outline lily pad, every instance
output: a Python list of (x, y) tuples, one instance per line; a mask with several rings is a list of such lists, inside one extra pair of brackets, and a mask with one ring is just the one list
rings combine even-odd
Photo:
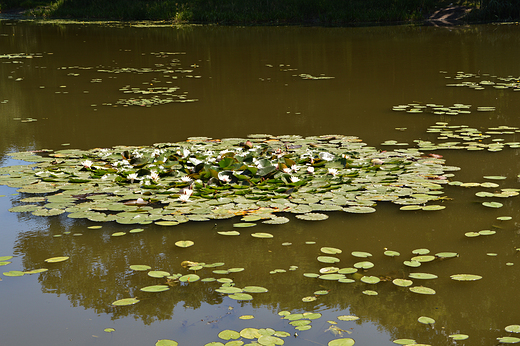
[(221, 232), (216, 232), (221, 235), (232, 236), (237, 236), (241, 234), (237, 231), (219, 231)]
[(414, 287), (409, 287), (409, 289), (410, 291), (415, 293), (428, 295), (432, 295), (436, 294), (435, 290), (432, 289), (427, 287), (421, 286), (412, 286)]
[(516, 333), (520, 333), (520, 325), (510, 325), (505, 327), (505, 331), (510, 332)]
[(224, 330), (219, 333), (218, 336), (220, 338), (224, 340), (228, 340), (241, 338), (240, 337), (240, 333), (233, 330), (231, 330), (227, 329), (229, 330)]
[(121, 306), (132, 305), (137, 303), (141, 300), (139, 300), (136, 298), (125, 298), (113, 302), (112, 305), (117, 306)]
[(360, 269), (369, 269), (375, 266), (374, 265), (372, 262), (366, 261), (361, 261), (363, 262), (358, 262), (354, 264), (354, 267)]
[(228, 297), (233, 299), (242, 301), (243, 300), (252, 300), (253, 298), (254, 297), (249, 294), (245, 293), (237, 293), (229, 295), (228, 296)]
[(520, 338), (515, 337), (511, 337), (507, 336), (509, 337), (498, 337), (497, 340), (501, 343), (505, 343), (509, 344), (518, 343), (520, 342)]
[(474, 281), (482, 279), (482, 276), (471, 274), (454, 274), (456, 275), (451, 275), (450, 278), (457, 281)]
[(307, 214), (302, 214), (296, 215), (296, 218), (303, 220), (312, 221), (319, 221), (323, 220), (328, 219), (328, 215), (319, 213), (305, 213)]
[(412, 285), (413, 283), (413, 281), (405, 279), (394, 279), (392, 282), (396, 285), (402, 287), (408, 287)]
[(341, 339), (336, 339), (331, 341), (326, 345), (331, 346), (351, 346), (355, 344), (355, 340), (351, 338), (343, 338)]
[(151, 286), (147, 286), (140, 289), (141, 291), (146, 292), (161, 292), (166, 291), (170, 289), (168, 285), (153, 285)]
[(317, 259), (319, 262), (326, 263), (336, 263), (340, 261), (340, 259), (336, 257), (330, 256), (318, 256)]
[(469, 336), (465, 334), (452, 334), (448, 336), (454, 340), (461, 341), (461, 340), (465, 340), (469, 338)]
[(237, 223), (233, 224), (233, 227), (240, 228), (244, 228), (253, 227), (257, 225), (256, 223), (249, 223), (243, 222), (245, 223)]
[(483, 202), (482, 205), (490, 208), (500, 208), (504, 205), (502, 203), (496, 202)]
[(424, 273), (410, 273), (409, 276), (410, 278), (419, 279), (434, 279), (438, 278), (438, 276), (434, 274)]
[(343, 321), (354, 321), (359, 319), (359, 317), (351, 315), (340, 315), (342, 316), (338, 316), (337, 319)]
[(54, 257), (46, 259), (45, 258), (45, 262), (50, 263), (56, 263), (65, 261), (69, 259), (69, 257), (67, 256), (61, 256), (59, 257)]
[(323, 247), (320, 249), (323, 253), (330, 254), (341, 254), (343, 250), (335, 248), (331, 247)]
[(436, 321), (432, 318), (424, 316), (422, 316), (418, 318), (418, 322), (425, 324), (434, 324), (435, 322)]
[(168, 339), (160, 339), (162, 340), (158, 340), (155, 344), (155, 346), (178, 346), (178, 343), (176, 341)]
[(195, 242), (188, 240), (181, 240), (181, 241), (174, 242), (176, 246), (184, 248), (189, 247), (195, 244), (193, 243)]
[(251, 236), (257, 238), (273, 238), (274, 236), (272, 234), (268, 233), (252, 233)]
[(147, 265), (130, 265), (130, 267), (129, 268), (136, 271), (145, 271), (151, 269), (151, 267)]

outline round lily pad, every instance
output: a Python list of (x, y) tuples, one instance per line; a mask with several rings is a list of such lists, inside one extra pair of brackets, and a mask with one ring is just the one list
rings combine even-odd
[(61, 256), (59, 257), (54, 257), (46, 259), (45, 258), (45, 262), (50, 263), (55, 263), (64, 261), (70, 258), (67, 256)]
[(351, 253), (353, 255), (351, 256), (363, 258), (371, 257), (372, 255), (371, 253), (359, 251), (355, 251)]
[(136, 271), (145, 271), (151, 269), (151, 267), (147, 265), (130, 265), (130, 267), (129, 268)]
[(240, 228), (244, 228), (253, 227), (257, 225), (256, 223), (249, 223), (243, 222), (245, 223), (237, 223), (233, 224), (233, 227)]
[(354, 321), (359, 319), (359, 317), (351, 315), (340, 315), (342, 316), (338, 316), (337, 319), (343, 321)]
[(343, 250), (335, 248), (331, 247), (323, 247), (320, 249), (323, 253), (330, 254), (341, 254)]
[(505, 343), (509, 344), (518, 343), (520, 342), (520, 338), (515, 337), (511, 337), (507, 336), (509, 337), (498, 337), (497, 340), (501, 343)]
[(469, 336), (465, 334), (452, 334), (448, 336), (454, 340), (461, 341), (461, 340), (465, 340), (469, 338)]
[(450, 278), (457, 281), (474, 281), (482, 279), (482, 276), (471, 274), (454, 274), (456, 275), (451, 275)]
[(137, 303), (140, 301), (136, 298), (125, 298), (113, 302), (112, 305), (117, 306), (121, 306), (132, 305)]
[(427, 287), (421, 286), (412, 286), (414, 287), (409, 287), (409, 289), (410, 291), (415, 293), (428, 295), (432, 295), (436, 294), (435, 290), (432, 289)]
[(503, 204), (498, 202), (483, 202), (482, 205), (487, 207), (494, 208), (499, 208), (503, 206)]
[(237, 293), (229, 295), (228, 296), (228, 297), (236, 300), (252, 300), (253, 298), (254, 297), (249, 294), (245, 293)]
[(505, 327), (505, 331), (510, 332), (516, 333), (520, 333), (520, 325), (510, 325)]
[(319, 221), (323, 220), (328, 219), (328, 215), (320, 213), (306, 213), (304, 214), (300, 214), (296, 215), (296, 218), (303, 220), (312, 221)]
[(316, 301), (317, 299), (317, 297), (315, 296), (310, 296), (302, 298), (302, 301), (305, 302), (309, 302)]
[(410, 273), (409, 276), (410, 278), (419, 279), (434, 279), (438, 278), (438, 276), (434, 274), (424, 273)]
[(219, 231), (221, 232), (216, 232), (221, 235), (234, 236), (239, 235), (241, 234), (237, 231)]
[(252, 233), (251, 236), (257, 238), (273, 238), (274, 236), (272, 234), (268, 233)]
[(319, 262), (326, 263), (336, 263), (340, 261), (340, 259), (336, 257), (330, 256), (318, 256), (317, 259)]
[(199, 280), (201, 278), (198, 275), (194, 274), (186, 274), (188, 275), (184, 275), (179, 278), (179, 281), (184, 282), (194, 282)]
[(193, 243), (195, 242), (188, 240), (181, 240), (181, 241), (174, 242), (176, 246), (184, 248), (189, 247), (195, 244)]
[(170, 289), (168, 285), (153, 285), (151, 286), (147, 286), (140, 289), (141, 291), (146, 292), (161, 292), (166, 291)]
[(233, 330), (231, 330), (227, 329), (229, 330), (224, 330), (219, 333), (218, 336), (220, 338), (224, 340), (228, 340), (241, 338), (240, 337), (240, 333)]
[(424, 316), (422, 316), (418, 318), (418, 320), (420, 323), (427, 324), (434, 324), (435, 322), (436, 321), (432, 318)]
[(343, 338), (341, 339), (336, 339), (331, 341), (326, 345), (331, 346), (351, 346), (355, 344), (355, 340), (351, 338)]
[(361, 261), (363, 262), (358, 262), (354, 264), (354, 267), (360, 269), (368, 269), (374, 267), (374, 264), (372, 262), (366, 261)]
[(396, 285), (402, 287), (408, 287), (412, 285), (413, 283), (413, 281), (404, 279), (394, 279), (392, 282)]
[(365, 283), (372, 284), (376, 284), (380, 282), (381, 281), (379, 277), (373, 276), (364, 276), (359, 280)]
[(155, 346), (178, 346), (178, 343), (176, 341), (169, 339), (160, 339), (162, 340), (158, 340), (155, 344)]

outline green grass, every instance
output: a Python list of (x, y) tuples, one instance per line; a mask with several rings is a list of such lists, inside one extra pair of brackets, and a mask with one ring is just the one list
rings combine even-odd
[(472, 20), (495, 20), (520, 18), (520, 0), (488, 0), (466, 1), (422, 0), (53, 0), (0, 0), (0, 8), (30, 8), (29, 16), (88, 19), (145, 20), (165, 20), (177, 22), (213, 23), (226, 24), (300, 24), (323, 25), (357, 25), (373, 23), (393, 23), (417, 21), (422, 20), (435, 10), (451, 3), (474, 6), (479, 9), (472, 14)]

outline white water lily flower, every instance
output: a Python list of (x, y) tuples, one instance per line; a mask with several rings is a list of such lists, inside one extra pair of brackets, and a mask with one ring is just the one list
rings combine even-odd
[(91, 167), (93, 163), (93, 162), (89, 160), (84, 160), (86, 161), (82, 161), (81, 164), (86, 168), (91, 168)]
[(330, 174), (334, 176), (336, 176), (338, 172), (338, 169), (332, 168), (328, 168), (328, 174)]
[(220, 178), (221, 181), (225, 183), (227, 183), (231, 182), (231, 178), (227, 175), (222, 175)]
[(326, 161), (330, 161), (334, 160), (334, 155), (330, 153), (326, 152), (320, 152), (318, 156), (321, 157), (319, 158)]
[(131, 180), (131, 183), (133, 183), (135, 179), (136, 181), (138, 178), (138, 177), (137, 173), (132, 173), (128, 175), (127, 178)]
[(183, 176), (181, 179), (181, 181), (186, 182), (191, 182), (192, 180), (191, 178), (187, 176)]
[(291, 166), (291, 170), (294, 172), (297, 172), (299, 169), (299, 167), (295, 164)]
[(296, 183), (297, 182), (301, 180), (297, 177), (293, 176), (292, 176), (291, 175), (290, 179), (292, 183)]
[(307, 172), (311, 174), (313, 174), (315, 170), (314, 167), (310, 166), (308, 167), (307, 168)]
[(158, 181), (160, 177), (159, 178), (159, 174), (155, 171), (152, 171), (150, 175), (151, 179), (156, 182)]
[(385, 162), (383, 160), (379, 159), (372, 159), (371, 161), (373, 165), (381, 165)]
[(287, 167), (285, 168), (283, 168), (283, 172), (286, 173), (291, 173), (291, 169)]

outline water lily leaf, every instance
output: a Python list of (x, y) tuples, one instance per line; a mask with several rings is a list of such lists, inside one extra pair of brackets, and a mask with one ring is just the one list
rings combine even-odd
[(357, 272), (359, 270), (355, 268), (343, 268), (338, 271), (339, 274), (352, 274)]
[(363, 262), (358, 262), (354, 264), (354, 267), (360, 269), (368, 269), (374, 267), (374, 264), (372, 262), (366, 261), (361, 261)]
[(351, 207), (343, 208), (343, 211), (350, 213), (360, 213), (358, 214), (372, 213), (376, 211), (376, 209), (371, 207), (352, 206)]
[(336, 248), (330, 247), (323, 247), (320, 249), (323, 253), (330, 254), (341, 254), (342, 252), (342, 250)]
[(381, 281), (379, 277), (373, 276), (364, 276), (359, 280), (365, 283), (372, 284), (376, 284), (380, 282)]
[(410, 273), (409, 276), (410, 278), (419, 279), (434, 279), (438, 278), (438, 276), (433, 274), (425, 273)]
[(436, 294), (435, 290), (432, 289), (427, 287), (421, 286), (412, 286), (414, 287), (409, 287), (409, 290), (412, 292), (420, 294), (432, 295)]
[(359, 319), (359, 317), (351, 315), (340, 315), (342, 316), (338, 316), (337, 319), (343, 321), (354, 321)]
[(505, 329), (507, 332), (520, 333), (520, 325), (508, 325), (510, 326), (506, 326)]
[(365, 290), (361, 292), (366, 295), (373, 296), (378, 295), (378, 292), (371, 290)]
[(147, 265), (130, 265), (130, 267), (129, 268), (136, 271), (145, 271), (151, 269), (151, 267)]
[(413, 281), (405, 279), (394, 279), (392, 282), (396, 285), (402, 287), (408, 287), (412, 285), (413, 283)]
[(446, 208), (446, 206), (438, 205), (427, 205), (422, 207), (422, 210), (428, 211), (432, 211), (441, 210)]
[(256, 226), (258, 224), (252, 223), (236, 223), (232, 225), (234, 226), (233, 227), (239, 228), (243, 228), (252, 227)]
[(188, 240), (181, 240), (181, 241), (174, 242), (176, 246), (184, 248), (189, 247), (195, 244), (193, 243), (195, 242)]
[(179, 278), (179, 281), (184, 282), (194, 282), (199, 280), (200, 278), (201, 277), (195, 274), (186, 274), (188, 275), (184, 275)]
[(318, 319), (322, 317), (322, 315), (321, 313), (317, 313), (305, 312), (307, 313), (303, 313), (303, 317), (310, 320)]
[(170, 273), (165, 271), (151, 271), (146, 274), (149, 276), (155, 278), (164, 278), (162, 277), (170, 276)]
[(243, 315), (238, 317), (240, 318), (238, 319), (247, 320), (253, 319), (256, 318), (252, 315)]
[(384, 255), (391, 257), (395, 257), (400, 256), (400, 253), (396, 251), (394, 251), (388, 250), (384, 252)]
[(297, 321), (293, 321), (289, 322), (289, 324), (296, 327), (299, 326), (307, 325), (311, 323), (311, 321), (309, 320), (295, 320)]
[(498, 337), (497, 340), (501, 343), (505, 343), (509, 344), (518, 343), (520, 342), (520, 338), (515, 337), (511, 337), (507, 336), (509, 337)]
[(478, 234), (481, 235), (492, 235), (496, 234), (496, 231), (488, 230), (481, 230), (483, 231), (479, 231)]
[(303, 276), (311, 278), (316, 278), (320, 276), (319, 274), (313, 273), (304, 273)]
[(244, 292), (251, 293), (263, 293), (268, 292), (268, 289), (264, 288), (265, 287), (255, 286), (245, 286), (243, 289)]
[(179, 224), (179, 222), (177, 221), (156, 221), (155, 224), (161, 226), (175, 226)]
[(502, 203), (496, 202), (483, 202), (482, 205), (487, 207), (494, 208), (500, 208), (504, 205)]
[(418, 320), (420, 323), (427, 324), (434, 324), (435, 322), (436, 321), (432, 318), (424, 316), (422, 316), (418, 318)]
[(108, 333), (113, 332), (116, 330), (113, 328), (105, 328), (104, 331), (106, 332), (110, 332)]
[(247, 339), (256, 339), (262, 336), (256, 328), (245, 328), (240, 331), (240, 336)]
[(218, 335), (218, 337), (224, 340), (228, 340), (241, 338), (240, 337), (240, 333), (233, 330), (222, 330)]
[(416, 341), (413, 339), (395, 339), (397, 340), (393, 340), (393, 343), (401, 345), (409, 345), (416, 344)]
[(507, 178), (504, 176), (484, 176), (483, 178), (491, 180), (503, 180)]
[(503, 221), (507, 221), (512, 219), (512, 217), (510, 216), (499, 216), (501, 217), (497, 217), (497, 220)]
[(274, 236), (272, 234), (268, 233), (252, 233), (251, 236), (257, 238), (273, 238)]
[(140, 228), (136, 228), (138, 229), (133, 229), (128, 232), (130, 233), (139, 233), (144, 231), (144, 229)]
[(50, 263), (55, 263), (64, 261), (70, 258), (67, 256), (61, 256), (59, 257), (54, 257), (46, 259), (45, 258), (45, 262)]
[(430, 250), (429, 249), (421, 248), (420, 249), (416, 249), (412, 251), (413, 254), (420, 255), (425, 255), (430, 253)]
[(0, 261), (6, 261), (13, 258), (13, 256), (0, 256)]
[(113, 302), (112, 305), (117, 306), (121, 306), (132, 305), (137, 303), (141, 300), (139, 300), (136, 298), (125, 298)]
[(312, 221), (318, 221), (328, 219), (328, 215), (319, 213), (307, 213), (303, 214), (300, 214), (296, 215), (296, 218), (303, 220)]
[(40, 268), (38, 269), (34, 269), (29, 271), (23, 272), (26, 274), (35, 274), (48, 271), (48, 269), (46, 268)]
[(461, 340), (465, 340), (469, 338), (469, 336), (465, 334), (452, 334), (448, 336), (454, 340), (460, 341)]
[(449, 258), (458, 257), (459, 255), (458, 253), (454, 252), (439, 252), (441, 253), (436, 253), (435, 256), (441, 258)]
[(420, 263), (429, 262), (435, 260), (435, 256), (427, 255), (421, 255), (423, 256), (418, 256), (412, 257), (411, 261), (422, 262)]
[(215, 290), (217, 292), (225, 294), (230, 294), (239, 293), (243, 292), (243, 289), (236, 287), (232, 287), (232, 286), (230, 287), (221, 287)]
[(241, 234), (237, 231), (221, 231), (217, 232), (218, 234), (223, 235), (232, 236), (239, 235)]
[(450, 278), (457, 281), (474, 281), (482, 279), (482, 276), (470, 274), (454, 274), (456, 275), (451, 275)]
[(178, 346), (178, 343), (175, 341), (168, 339), (161, 339), (156, 342), (155, 346)]
[(320, 275), (319, 278), (325, 280), (337, 280), (345, 278), (346, 277), (342, 274), (323, 274), (325, 275)]
[(148, 292), (161, 292), (166, 291), (170, 289), (168, 285), (153, 285), (151, 286), (147, 286), (140, 289), (141, 291)]
[(236, 300), (252, 300), (253, 298), (250, 294), (244, 293), (237, 293), (229, 295), (228, 296), (228, 297)]
[(264, 335), (258, 338), (258, 343), (265, 346), (278, 345), (282, 345), (284, 344), (284, 340), (274, 336), (270, 335)]
[(302, 301), (305, 302), (309, 302), (316, 301), (317, 299), (317, 297), (313, 296), (310, 296), (302, 298)]
[(326, 263), (336, 263), (340, 261), (340, 259), (336, 257), (330, 256), (318, 256), (317, 259), (319, 262)]
[(112, 233), (111, 236), (114, 237), (122, 236), (126, 235), (126, 232), (114, 232), (116, 233)]
[(6, 272), (3, 272), (3, 275), (11, 277), (16, 277), (25, 275), (25, 273), (21, 271), (10, 271)]

